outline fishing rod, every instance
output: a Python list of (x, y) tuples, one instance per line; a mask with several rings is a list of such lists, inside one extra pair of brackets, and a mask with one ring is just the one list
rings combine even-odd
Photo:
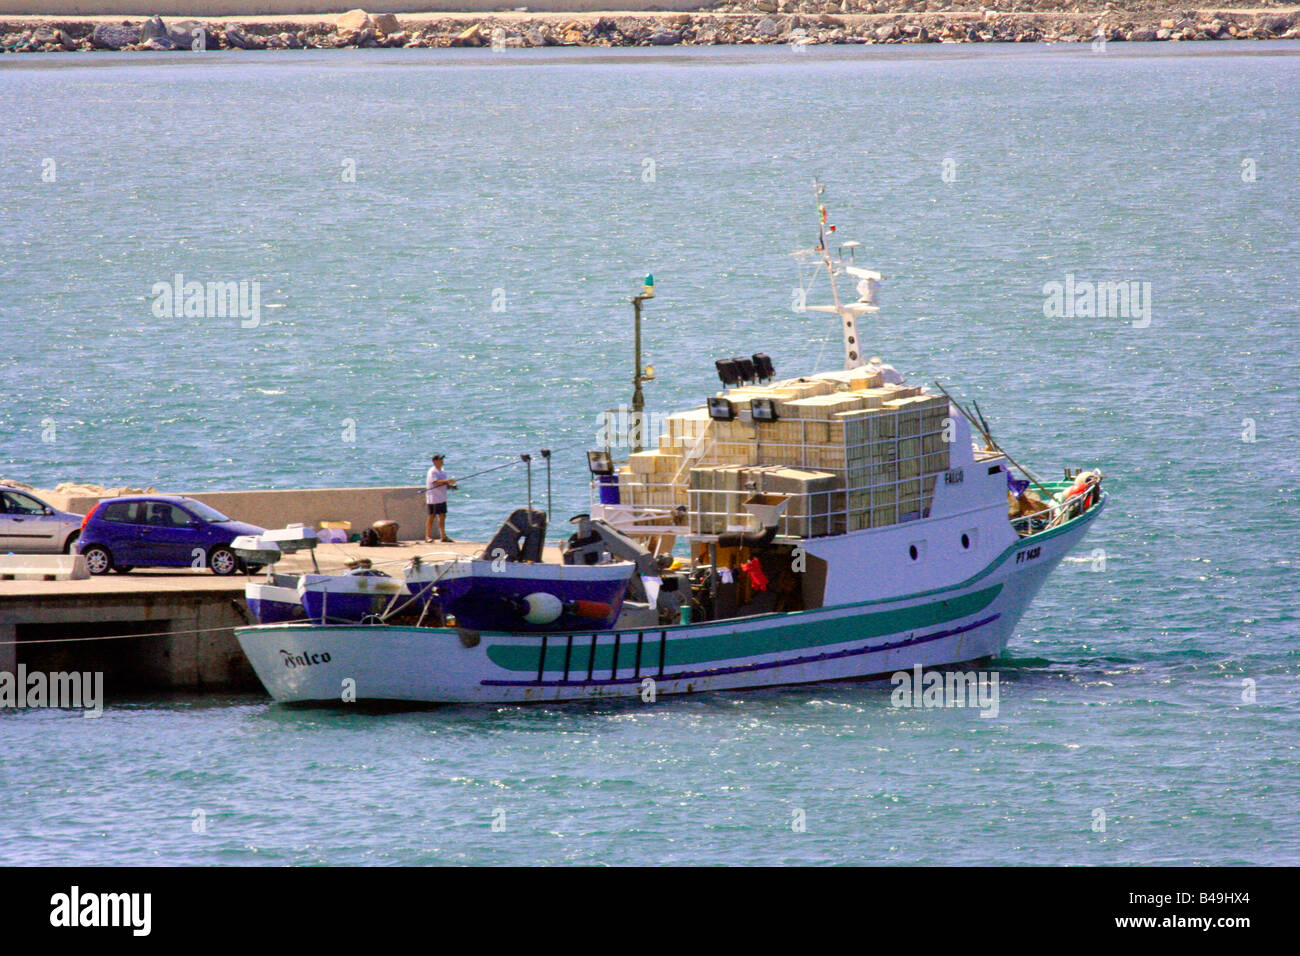
[[(458, 482), (470, 479), (519, 464), (528, 460), (522, 455), (502, 464), (477, 471), (465, 476), (454, 479)], [(588, 443), (584, 441), (570, 444), (557, 449), (541, 449), (541, 455), (548, 460), (553, 452), (561, 452), (580, 447), (585, 447)]]
[(500, 465), (484, 469), (459, 478), (453, 479), (458, 482), (468, 480), (473, 478), (519, 464), (522, 459), (517, 458)]
[[(989, 431), (987, 422), (983, 417), (982, 412), (975, 417), (965, 409), (958, 400), (954, 397), (936, 381), (934, 385), (974, 426), (980, 430), (985, 440), (987, 450), (994, 450), (1002, 454), (1010, 463), (1024, 474), (1036, 485), (1047, 501), (1051, 501), (1053, 496), (1037, 477), (1036, 475), (1020, 464), (993, 439)], [(975, 407), (979, 409), (976, 402)]]

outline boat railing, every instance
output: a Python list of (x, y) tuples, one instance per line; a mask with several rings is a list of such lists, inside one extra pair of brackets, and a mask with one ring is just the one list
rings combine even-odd
[[(789, 501), (778, 522), (778, 536), (793, 539), (808, 539), (900, 524), (929, 517), (937, 476), (930, 475), (873, 485), (863, 481), (849, 488), (840, 487), (801, 492), (763, 490), (784, 496)], [(759, 521), (745, 510), (744, 501), (760, 491), (752, 488), (700, 489), (678, 487), (667, 481), (640, 487), (643, 494), (648, 491), (648, 500), (600, 502), (593, 488), (593, 507), (625, 531), (643, 534), (668, 534), (705, 536), (737, 531), (762, 531)]]
[[(786, 493), (789, 502), (778, 523), (778, 537), (800, 539), (839, 535), (847, 532), (900, 525), (929, 517), (939, 476), (931, 474), (889, 482), (861, 482), (834, 490)], [(592, 484), (592, 505), (625, 532), (638, 534), (708, 536), (737, 531), (759, 531), (758, 520), (744, 510), (743, 502), (755, 489), (708, 489), (682, 488), (669, 480), (636, 486), (636, 491), (647, 498), (615, 503), (599, 500), (600, 484)], [(1061, 502), (1054, 501), (1037, 512), (1010, 519), (1014, 529), (1023, 537), (1056, 526), (1086, 511), (1100, 495), (1100, 482), (1093, 482), (1082, 492)]]
[(1101, 482), (1098, 480), (1089, 484), (1085, 490), (1059, 501), (1054, 500), (1046, 507), (1038, 511), (1011, 519), (1011, 525), (1020, 537), (1026, 537), (1058, 526), (1089, 511), (1101, 500)]

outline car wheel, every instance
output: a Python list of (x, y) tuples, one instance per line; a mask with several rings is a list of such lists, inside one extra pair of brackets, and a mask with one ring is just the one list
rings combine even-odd
[(74, 531), (65, 542), (63, 549), (63, 554), (73, 554), (73, 548), (80, 536), (80, 531)]
[(91, 575), (103, 575), (114, 569), (112, 556), (108, 549), (100, 545), (93, 545), (83, 550), (82, 555), (86, 561), (87, 569)]
[(240, 562), (232, 550), (224, 546), (220, 546), (209, 552), (208, 564), (213, 573), (220, 576), (231, 576), (240, 570)]

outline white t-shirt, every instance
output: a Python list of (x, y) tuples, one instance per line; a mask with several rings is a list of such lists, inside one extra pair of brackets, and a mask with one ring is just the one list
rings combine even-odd
[(435, 487), (433, 482), (447, 479), (447, 474), (435, 465), (429, 469), (426, 481), (426, 504), (432, 504), (445, 503), (447, 499), (447, 486), (443, 485)]

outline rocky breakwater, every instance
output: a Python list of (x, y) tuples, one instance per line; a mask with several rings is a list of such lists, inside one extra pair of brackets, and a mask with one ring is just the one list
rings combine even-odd
[(241, 22), (148, 19), (115, 23), (55, 19), (28, 26), (0, 21), (0, 44), (6, 52), (105, 51), (190, 51), (290, 49), (479, 47), (501, 49), (553, 46), (631, 46), (785, 44), (795, 47), (818, 44), (1155, 41), (1300, 38), (1300, 19), (1295, 8), (1236, 8), (1230, 3), (1214, 10), (1177, 10), (1150, 0), (1133, 0), (1122, 8), (1112, 3), (1096, 8), (1053, 0), (1008, 0), (1004, 10), (992, 10), (972, 2), (829, 0), (740, 0), (697, 12), (603, 15), (511, 13), (484, 17), (430, 13), (405, 17), (354, 10), (330, 19)]

